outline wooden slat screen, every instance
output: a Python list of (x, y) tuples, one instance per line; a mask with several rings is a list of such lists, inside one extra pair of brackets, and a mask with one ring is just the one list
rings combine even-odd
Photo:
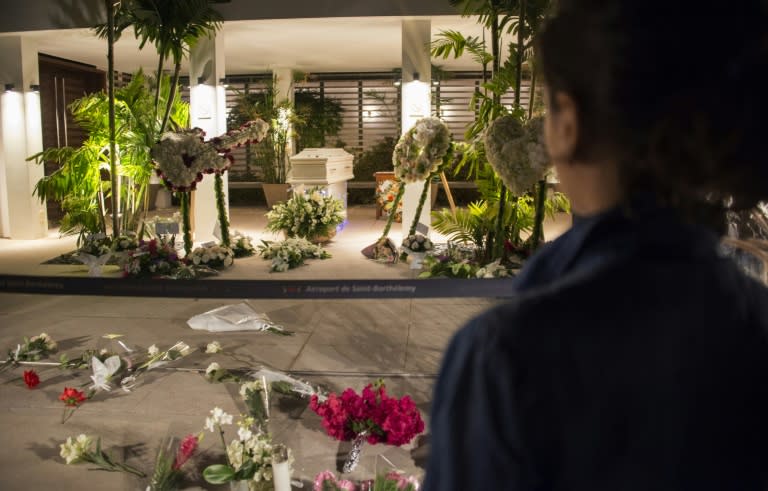
[[(358, 154), (371, 147), (386, 137), (398, 138), (400, 131), (401, 104), (400, 99), (400, 88), (393, 84), (392, 78), (373, 79), (352, 74), (346, 79), (336, 76), (325, 81), (320, 73), (315, 80), (296, 83), (295, 90), (319, 91), (325, 97), (338, 101), (343, 108), (342, 127), (338, 135), (329, 137), (326, 141), (326, 147), (342, 146), (351, 153)], [(470, 103), (474, 91), (480, 88), (481, 76), (475, 77), (448, 78), (433, 88), (432, 114), (445, 120), (455, 140), (463, 141), (466, 128), (475, 118), (475, 112)], [(263, 77), (239, 77), (228, 77), (226, 96), (228, 112), (235, 105), (239, 94), (264, 90), (267, 82)], [(239, 148), (232, 151), (236, 161), (230, 172), (234, 179), (259, 180), (261, 175), (258, 166), (246, 164), (246, 148)], [(527, 109), (530, 97), (530, 81), (524, 81), (521, 93), (521, 105)], [(502, 98), (502, 103), (511, 108), (514, 101), (514, 95), (511, 91)], [(189, 91), (185, 86), (181, 95), (188, 101)]]

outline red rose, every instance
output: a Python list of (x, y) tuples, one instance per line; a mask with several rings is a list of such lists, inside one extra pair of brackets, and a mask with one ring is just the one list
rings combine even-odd
[(59, 397), (60, 400), (64, 402), (66, 406), (76, 407), (83, 403), (87, 398), (84, 392), (79, 391), (75, 388), (65, 387), (62, 393)]
[(28, 370), (23, 372), (23, 379), (25, 383), (29, 389), (33, 389), (35, 387), (40, 383), (40, 379), (34, 370)]

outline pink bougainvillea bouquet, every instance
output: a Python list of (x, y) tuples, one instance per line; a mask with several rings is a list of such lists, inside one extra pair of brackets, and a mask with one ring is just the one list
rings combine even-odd
[(349, 387), (339, 395), (331, 393), (324, 402), (320, 402), (317, 396), (313, 395), (310, 402), (310, 408), (322, 418), (322, 424), (328, 435), (342, 441), (351, 441), (363, 435), (369, 444), (383, 443), (396, 446), (407, 444), (424, 430), (424, 424), (419, 411), (412, 399), (407, 395), (400, 398), (388, 396), (384, 383), (368, 384), (359, 394)]

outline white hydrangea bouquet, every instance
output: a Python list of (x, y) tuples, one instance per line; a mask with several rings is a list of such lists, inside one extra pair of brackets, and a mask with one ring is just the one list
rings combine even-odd
[(210, 244), (200, 246), (194, 249), (189, 256), (185, 257), (185, 262), (195, 266), (206, 266), (215, 269), (223, 269), (232, 266), (234, 258), (234, 253), (231, 248), (217, 244)]
[(537, 183), (544, 178), (550, 167), (550, 162), (546, 151), (543, 134), (543, 118), (539, 117), (533, 118), (523, 124), (517, 117), (510, 115), (504, 115), (494, 120), (487, 128), (484, 140), (486, 156), (489, 162), (513, 195), (520, 195), (532, 190)]
[(426, 252), (431, 250), (435, 247), (429, 238), (421, 234), (417, 233), (408, 236), (403, 239), (402, 246), (405, 249), (409, 252)]

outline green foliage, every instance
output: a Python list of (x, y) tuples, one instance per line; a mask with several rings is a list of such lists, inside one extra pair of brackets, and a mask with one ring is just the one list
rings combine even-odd
[(453, 260), (450, 258), (443, 258), (427, 255), (424, 259), (423, 264), (425, 270), (419, 274), (419, 278), (427, 278), (442, 277), (466, 279), (475, 278), (479, 267), (478, 263), (467, 259), (459, 260)]
[(354, 181), (370, 181), (374, 178), (373, 173), (383, 171), (393, 171), (392, 155), (397, 141), (394, 137), (384, 137), (384, 138), (363, 152), (356, 156), (354, 164)]
[[(127, 28), (132, 28), (136, 37), (140, 42), (139, 49), (143, 49), (147, 42), (153, 43), (158, 53), (157, 75), (161, 73), (165, 62), (170, 58), (174, 64), (174, 71), (171, 84), (171, 98), (167, 100), (161, 116), (160, 87), (156, 87), (154, 102), (155, 118), (160, 120), (160, 131), (164, 131), (169, 121), (172, 110), (172, 101), (177, 91), (182, 60), (201, 37), (212, 34), (222, 26), (223, 17), (212, 6), (213, 0), (124, 0), (116, 4), (114, 33), (116, 40)], [(100, 24), (94, 28), (97, 34), (103, 38), (109, 35), (109, 24)]]
[(342, 126), (342, 115), (343, 111), (341, 103), (333, 98), (323, 97), (318, 91), (305, 89), (295, 92), (294, 101), (296, 115), (299, 121), (295, 126), (297, 152), (305, 148), (326, 147), (326, 138), (330, 136), (337, 136)]
[(224, 484), (235, 479), (235, 471), (231, 466), (222, 464), (214, 464), (206, 467), (203, 472), (203, 476), (206, 482), (213, 484)]
[[(68, 106), (76, 123), (88, 133), (88, 137), (80, 147), (49, 148), (28, 158), (39, 164), (46, 161), (56, 162), (59, 166), (57, 170), (39, 180), (33, 192), (41, 200), (60, 200), (64, 213), (60, 230), (65, 234), (106, 233), (105, 205), (111, 195), (111, 185), (108, 178), (109, 172), (109, 101), (106, 93), (100, 92), (87, 95)], [(160, 123), (155, 115), (152, 94), (153, 81), (148, 79), (139, 70), (129, 84), (115, 91), (116, 145), (119, 165), (118, 172), (122, 180), (119, 199), (122, 216), (122, 228), (135, 230), (153, 167), (150, 157), (150, 149), (158, 137)], [(173, 101), (171, 115), (175, 124), (187, 126), (190, 108), (176, 96)], [(161, 101), (169, 98), (170, 89), (167, 77), (162, 78), (160, 84)]]
[(258, 118), (271, 123), (270, 131), (265, 139), (260, 143), (246, 145), (246, 175), (251, 175), (251, 165), (257, 165), (261, 170), (262, 181), (270, 183), (285, 181), (275, 164), (279, 160), (280, 147), (285, 136), (281, 136), (277, 123), (280, 107), (291, 111), (290, 120), (298, 151), (304, 148), (327, 146), (327, 137), (337, 136), (342, 126), (342, 106), (337, 100), (320, 96), (319, 92), (312, 90), (299, 90), (294, 95), (295, 102), (291, 105), (287, 100), (279, 101), (274, 79), (265, 88), (254, 91), (239, 92), (236, 101), (226, 120), (228, 128), (236, 128), (246, 122)]

